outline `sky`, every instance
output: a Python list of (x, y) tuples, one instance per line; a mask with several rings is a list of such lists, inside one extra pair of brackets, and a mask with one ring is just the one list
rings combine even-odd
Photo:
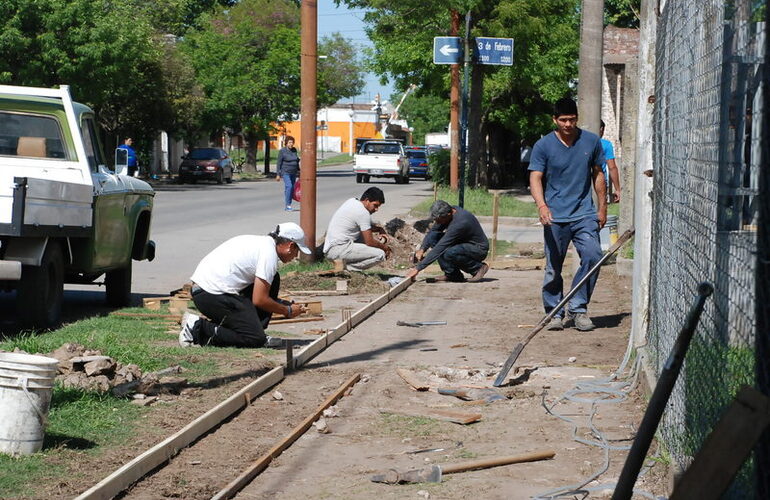
[[(332, 0), (319, 0), (318, 5), (318, 37), (337, 32), (363, 50), (364, 47), (373, 47), (364, 30), (364, 10), (349, 9), (343, 5), (336, 7)], [(394, 90), (391, 82), (386, 85), (380, 84), (376, 75), (368, 72), (365, 76), (365, 86), (362, 94), (352, 99), (355, 103), (366, 103), (374, 100), (376, 94), (380, 93), (382, 100), (389, 100)]]

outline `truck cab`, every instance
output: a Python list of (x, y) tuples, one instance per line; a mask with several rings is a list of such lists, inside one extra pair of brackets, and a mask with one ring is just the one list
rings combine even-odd
[(16, 291), (18, 320), (24, 326), (47, 328), (55, 327), (60, 319), (64, 283), (95, 283), (103, 275), (107, 301), (114, 306), (129, 305), (131, 292), (132, 260), (154, 259), (155, 245), (149, 238), (154, 192), (150, 184), (126, 175), (125, 160), (109, 167), (100, 142), (99, 127), (92, 109), (71, 100), (68, 87), (52, 89), (0, 85), (0, 289)]
[(368, 183), (371, 177), (385, 177), (394, 178), (397, 184), (409, 184), (409, 166), (402, 143), (395, 140), (371, 140), (363, 143), (354, 159), (354, 171), (357, 183)]

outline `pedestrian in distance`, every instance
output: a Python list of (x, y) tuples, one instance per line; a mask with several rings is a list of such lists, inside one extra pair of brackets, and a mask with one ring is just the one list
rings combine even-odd
[(128, 176), (134, 177), (138, 170), (138, 162), (136, 153), (133, 147), (132, 148), (133, 140), (131, 137), (126, 137), (121, 145), (118, 146), (118, 149), (123, 149), (127, 151), (127, 158)]
[(258, 348), (270, 343), (265, 331), (273, 314), (283, 314), (289, 319), (306, 312), (305, 305), (297, 305), (278, 299), (280, 280), (278, 273), (279, 262), (287, 263), (296, 258), (299, 251), (310, 255), (310, 250), (305, 244), (305, 235), (300, 226), (292, 222), (287, 222), (278, 225), (268, 236), (240, 235), (225, 241), (202, 259), (191, 278), (193, 282), (192, 299), (198, 309), (206, 318), (188, 312), (184, 315), (178, 342), (184, 347), (195, 345), (205, 346)]
[[(600, 123), (600, 135), (605, 161), (602, 167), (603, 173), (605, 177), (605, 184), (608, 195), (611, 192), (608, 203), (618, 203), (620, 200), (620, 192), (619, 171), (616, 163), (613, 144), (608, 139), (604, 138), (605, 124), (603, 120)], [(613, 187), (610, 192), (610, 185)]]
[(286, 211), (292, 211), (292, 196), (296, 182), (300, 172), (300, 159), (297, 150), (294, 146), (295, 140), (293, 136), (287, 136), (285, 142), (285, 146), (279, 150), (277, 161), (277, 170), (276, 181), (284, 181), (284, 205)]
[[(537, 206), (540, 220), (543, 226), (546, 264), (542, 295), (545, 312), (550, 313), (563, 297), (562, 267), (571, 241), (574, 245), (580, 258), (580, 266), (573, 280), (573, 288), (602, 257), (599, 235), (599, 230), (605, 225), (607, 214), (606, 189), (602, 166), (604, 158), (601, 140), (597, 135), (577, 127), (578, 112), (575, 102), (569, 98), (562, 98), (555, 103), (552, 118), (557, 129), (537, 141), (533, 149), (530, 165), (530, 191)], [(568, 320), (573, 321), (576, 329), (588, 332), (596, 327), (587, 314), (589, 302), (598, 276), (596, 272), (568, 303), (566, 316), (563, 311), (556, 313), (546, 328), (550, 330), (562, 330)], [(591, 193), (592, 184), (598, 200), (598, 210), (594, 205)]]
[(484, 261), (489, 251), (489, 242), (477, 218), (470, 212), (458, 206), (452, 206), (443, 200), (435, 200), (430, 209), (430, 215), (434, 223), (424, 238), (420, 248), (415, 255), (416, 265), (406, 273), (406, 278), (413, 279), (430, 264), (437, 260), (444, 274), (434, 280), (440, 282), (466, 282), (463, 272), (470, 274), (469, 282), (480, 282), (490, 268)]
[(327, 231), (323, 249), (326, 259), (342, 260), (346, 269), (356, 271), (362, 271), (384, 261), (391, 254), (391, 249), (385, 242), (386, 237), (382, 228), (373, 225), (371, 217), (385, 202), (384, 193), (378, 187), (370, 187), (361, 195), (360, 199), (352, 198), (345, 201), (331, 217)]

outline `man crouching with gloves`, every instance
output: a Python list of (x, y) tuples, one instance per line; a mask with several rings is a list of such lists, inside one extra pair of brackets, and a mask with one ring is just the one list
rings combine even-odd
[(195, 345), (205, 346), (258, 348), (270, 343), (265, 331), (273, 313), (283, 314), (288, 318), (293, 318), (305, 312), (305, 307), (277, 299), (280, 285), (278, 270), (279, 262), (287, 263), (296, 258), (299, 251), (309, 255), (312, 251), (305, 244), (305, 234), (297, 223), (288, 222), (277, 225), (275, 231), (266, 236), (240, 235), (227, 240), (202, 259), (191, 278), (194, 283), (192, 290), (192, 298), (197, 308), (207, 319), (188, 312), (183, 316), (179, 342), (184, 347)]

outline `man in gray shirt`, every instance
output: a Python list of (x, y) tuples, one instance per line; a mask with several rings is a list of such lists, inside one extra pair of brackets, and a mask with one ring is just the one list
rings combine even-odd
[(379, 240), (374, 234), (380, 229), (372, 224), (371, 217), (385, 201), (383, 191), (376, 187), (370, 187), (362, 195), (360, 199), (351, 198), (345, 201), (332, 216), (328, 227), (323, 250), (326, 258), (334, 260), (342, 260), (347, 270), (361, 271), (385, 260), (391, 251), (388, 245)]
[(415, 256), (418, 263), (407, 272), (406, 278), (412, 278), (437, 259), (444, 275), (435, 279), (440, 282), (444, 281), (461, 282), (466, 281), (462, 271), (473, 275), (467, 281), (472, 282), (480, 282), (490, 267), (483, 261), (487, 256), (489, 248), (488, 240), (477, 218), (471, 213), (458, 206), (453, 207), (443, 200), (436, 200), (429, 210), (434, 223), (424, 238), (420, 249)]

